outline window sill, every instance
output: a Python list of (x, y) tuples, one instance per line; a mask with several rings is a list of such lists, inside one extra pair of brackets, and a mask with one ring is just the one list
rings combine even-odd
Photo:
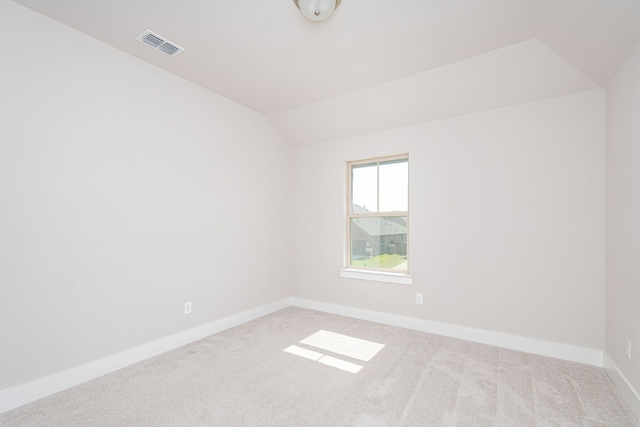
[(408, 285), (412, 285), (412, 276), (405, 274), (391, 273), (375, 271), (368, 271), (352, 269), (340, 269), (340, 274), (342, 278), (348, 278), (382, 282)]

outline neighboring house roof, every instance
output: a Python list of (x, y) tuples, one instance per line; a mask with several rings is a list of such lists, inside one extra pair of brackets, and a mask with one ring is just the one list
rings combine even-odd
[(364, 205), (364, 207), (353, 203), (352, 210), (355, 213), (369, 213), (372, 211), (369, 211)]
[[(407, 233), (407, 225), (405, 217), (376, 217), (374, 218), (355, 218), (352, 223), (356, 227), (360, 229), (365, 234), (369, 236), (383, 236), (405, 234)], [(368, 212), (367, 210), (357, 205), (354, 205), (353, 210), (358, 213)]]

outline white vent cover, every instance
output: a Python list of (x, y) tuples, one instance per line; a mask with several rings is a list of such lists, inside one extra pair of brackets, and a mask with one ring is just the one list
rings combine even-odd
[(141, 34), (136, 39), (147, 44), (160, 51), (170, 56), (176, 56), (185, 50), (185, 49), (172, 42), (171, 42), (147, 29), (146, 31)]

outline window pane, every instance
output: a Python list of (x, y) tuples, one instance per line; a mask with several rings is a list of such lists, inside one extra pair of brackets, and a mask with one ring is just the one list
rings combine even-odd
[(352, 167), (352, 212), (356, 213), (369, 212), (377, 212), (377, 163), (371, 163), (373, 164), (356, 165)]
[(408, 159), (380, 162), (379, 171), (379, 212), (408, 211)]
[(378, 217), (376, 218), (352, 218), (350, 226), (351, 244), (351, 267), (377, 268), (407, 270), (407, 217)]

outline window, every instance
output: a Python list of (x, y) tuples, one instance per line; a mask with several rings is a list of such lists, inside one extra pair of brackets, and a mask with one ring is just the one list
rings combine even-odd
[(348, 163), (347, 258), (347, 268), (360, 270), (379, 271), (405, 274), (408, 273), (408, 219), (408, 154), (353, 162)]

